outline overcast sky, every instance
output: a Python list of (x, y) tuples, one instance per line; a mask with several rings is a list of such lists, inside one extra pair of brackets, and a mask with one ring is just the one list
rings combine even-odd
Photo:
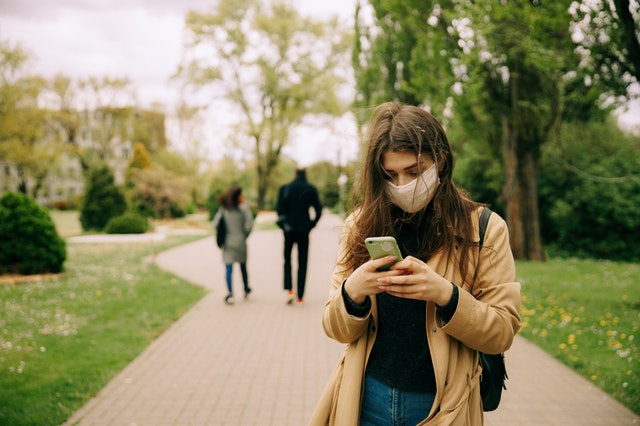
[[(212, 1), (190, 0), (0, 0), (0, 39), (19, 43), (34, 55), (33, 68), (36, 73), (48, 77), (61, 73), (74, 77), (100, 76), (129, 77), (133, 82), (144, 105), (157, 101), (165, 101), (171, 98), (167, 92), (167, 80), (176, 70), (180, 60), (182, 33), (186, 13), (190, 10), (206, 11), (211, 10)], [(347, 19), (353, 14), (354, 0), (292, 0), (302, 13), (324, 18), (334, 14)]]
[[(28, 68), (36, 74), (48, 77), (61, 73), (74, 78), (85, 78), (91, 76), (127, 77), (131, 80), (142, 106), (147, 107), (156, 101), (164, 104), (170, 112), (174, 109), (178, 98), (178, 87), (168, 82), (180, 62), (182, 33), (186, 14), (189, 10), (210, 11), (215, 2), (198, 0), (0, 0), (0, 40), (18, 43), (34, 57)], [(356, 132), (351, 130), (352, 123), (337, 123), (337, 129), (315, 131), (317, 142), (313, 147), (296, 145), (291, 147), (288, 153), (302, 163), (309, 163), (319, 159), (336, 160), (334, 152), (327, 158), (327, 147), (322, 138), (336, 138), (331, 133), (337, 131), (344, 144), (349, 146), (343, 151), (352, 151), (357, 144), (354, 138)], [(355, 0), (291, 0), (301, 13), (323, 19), (336, 14), (348, 24), (354, 12)]]

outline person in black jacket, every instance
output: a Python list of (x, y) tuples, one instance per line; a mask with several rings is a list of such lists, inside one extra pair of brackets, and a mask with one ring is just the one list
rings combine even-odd
[[(298, 255), (297, 286), (297, 304), (303, 304), (306, 277), (309, 242), (309, 232), (315, 227), (321, 216), (322, 207), (316, 187), (307, 182), (305, 169), (298, 167), (296, 172), (294, 180), (288, 184), (280, 187), (277, 201), (278, 225), (283, 229), (284, 235), (284, 287), (286, 294), (286, 304), (292, 304), (295, 297), (293, 292), (291, 255), (294, 243), (297, 245)], [(316, 211), (312, 220), (309, 211), (311, 206)]]

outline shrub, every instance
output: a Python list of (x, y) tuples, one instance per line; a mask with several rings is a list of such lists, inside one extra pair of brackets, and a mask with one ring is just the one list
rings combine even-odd
[(85, 196), (83, 198), (81, 207), (80, 220), (83, 230), (95, 230), (99, 231), (103, 230), (109, 220), (124, 213), (127, 208), (125, 197), (119, 188), (115, 185), (113, 174), (107, 166), (102, 166), (91, 171), (88, 178)]
[(56, 200), (58, 201), (54, 201), (52, 207), (57, 210), (64, 211), (68, 209), (69, 208), (68, 203), (66, 200)]
[(540, 211), (540, 224), (543, 241), (559, 255), (601, 258), (637, 262), (640, 258), (640, 247), (636, 242), (640, 237), (640, 217), (637, 212), (640, 205), (640, 179), (637, 172), (640, 161), (640, 139), (631, 135), (625, 135), (612, 125), (594, 123), (587, 125), (565, 125), (557, 143), (546, 146), (542, 160), (539, 187)]
[(105, 228), (105, 232), (109, 234), (138, 234), (145, 233), (148, 229), (148, 221), (146, 217), (134, 212), (127, 212), (122, 215), (110, 219)]
[(155, 218), (166, 218), (170, 217), (175, 218), (184, 216), (188, 205), (191, 200), (191, 186), (188, 180), (162, 168), (151, 168), (147, 169), (133, 169), (131, 176), (135, 187), (130, 191), (132, 204), (141, 214)]
[(31, 198), (21, 193), (6, 192), (0, 200), (0, 273), (18, 273), (22, 274), (55, 273), (61, 272), (66, 258), (66, 244), (56, 231), (55, 225), (48, 212)]

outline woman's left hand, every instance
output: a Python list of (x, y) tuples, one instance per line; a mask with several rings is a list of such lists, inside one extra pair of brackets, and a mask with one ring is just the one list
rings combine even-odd
[(452, 286), (450, 282), (438, 274), (424, 262), (412, 256), (409, 256), (391, 266), (393, 270), (405, 270), (405, 275), (383, 277), (378, 279), (381, 289), (394, 296), (398, 297), (429, 301), (434, 301), (437, 305), (444, 306), (450, 300), (453, 292)]

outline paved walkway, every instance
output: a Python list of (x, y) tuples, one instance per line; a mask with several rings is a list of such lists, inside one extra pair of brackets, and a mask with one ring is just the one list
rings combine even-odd
[[(211, 237), (158, 254), (155, 261), (161, 268), (212, 290), (198, 304), (161, 336), (68, 421), (67, 425), (261, 425), (296, 426), (305, 425), (324, 385), (342, 351), (342, 346), (325, 337), (320, 322), (322, 307), (327, 296), (329, 275), (335, 260), (340, 219), (327, 213), (312, 234), (305, 306), (287, 306), (283, 303), (281, 257), (283, 239), (279, 231), (254, 232), (249, 239), (249, 278), (254, 291), (248, 301), (239, 297), (235, 306), (227, 306), (222, 301), (225, 294), (224, 275), (220, 253)], [(522, 338), (518, 338), (507, 354), (508, 386), (498, 411), (485, 414), (486, 425), (621, 425), (640, 424), (640, 418), (594, 386)], [(239, 269), (234, 270), (234, 287), (238, 297), (242, 294)]]

